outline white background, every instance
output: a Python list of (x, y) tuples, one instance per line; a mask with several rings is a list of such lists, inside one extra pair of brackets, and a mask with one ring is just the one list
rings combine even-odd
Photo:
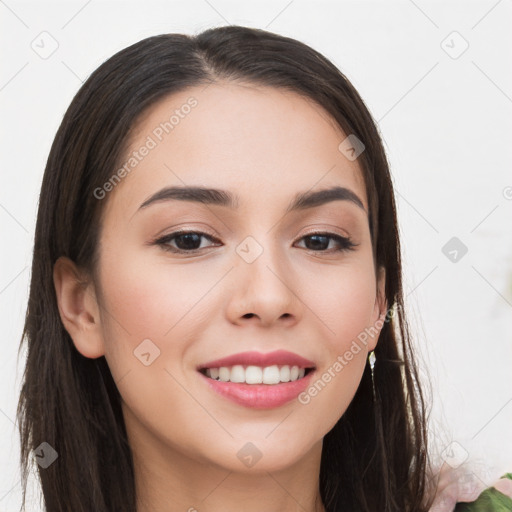
[[(0, 1), (0, 34), (2, 49), (0, 84), (1, 133), (0, 200), (1, 255), (0, 270), (0, 310), (2, 326), (0, 372), (0, 512), (18, 511), (21, 493), (18, 466), (19, 443), (15, 415), (23, 366), (16, 358), (26, 307), (38, 194), (51, 142), (71, 99), (88, 75), (115, 52), (147, 36), (171, 32), (196, 33), (207, 28), (231, 23), (261, 28), (299, 39), (329, 57), (355, 85), (378, 122), (387, 148), (397, 193), (405, 266), (405, 287), (414, 337), (435, 392), (430, 429), (436, 453), (449, 459), (448, 444), (455, 442), (451, 463), (468, 456), (464, 466), (488, 485), (506, 471), (512, 471), (512, 165), (512, 8), (510, 0), (435, 2), (423, 0), (371, 1), (309, 1), (239, 2), (220, 0), (145, 2), (98, 1), (32, 2)], [(58, 49), (45, 60), (31, 48), (45, 30), (58, 42)], [(441, 250), (453, 236), (467, 245), (468, 253), (453, 263)], [(466, 43), (470, 46), (455, 59)], [(40, 510), (35, 503), (28, 510)]]

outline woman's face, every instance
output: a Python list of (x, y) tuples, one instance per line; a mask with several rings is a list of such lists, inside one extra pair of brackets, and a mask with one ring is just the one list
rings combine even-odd
[[(338, 148), (346, 137), (319, 107), (293, 93), (257, 86), (220, 83), (186, 90), (162, 100), (142, 117), (131, 136), (125, 171), (105, 195), (101, 239), (97, 292), (100, 335), (76, 347), (87, 356), (104, 354), (120, 392), (129, 437), (139, 453), (179, 457), (237, 471), (273, 471), (287, 467), (320, 447), (322, 439), (344, 413), (357, 390), (368, 354), (378, 339), (364, 336), (378, 321), (386, 306), (377, 301), (377, 287), (368, 221), (368, 203), (359, 163)], [(264, 354), (287, 350), (313, 363), (316, 370), (294, 384), (250, 384), (216, 383), (197, 369), (203, 364), (251, 350)], [(170, 187), (198, 187), (224, 191), (205, 202), (174, 194), (150, 200), (156, 193)], [(309, 203), (287, 211), (299, 195), (315, 193), (335, 187), (346, 188), (353, 194)], [(259, 366), (277, 366), (277, 375), (286, 379), (285, 359), (267, 361), (241, 375), (258, 375)], [(205, 233), (201, 235), (170, 236), (177, 231)], [(266, 377), (275, 378), (276, 368), (266, 371)], [(233, 387), (235, 399), (224, 396)], [(344, 238), (355, 244), (350, 250)], [(330, 236), (311, 236), (316, 231)]]

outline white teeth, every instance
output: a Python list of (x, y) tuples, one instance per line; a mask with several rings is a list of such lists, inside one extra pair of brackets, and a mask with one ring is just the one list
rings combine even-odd
[(265, 367), (263, 370), (263, 383), (266, 384), (276, 384), (280, 383), (280, 371), (278, 367), (279, 366), (273, 365), (275, 366)]
[(230, 379), (228, 379), (232, 382), (241, 383), (245, 382), (245, 374), (243, 366), (239, 365), (236, 365), (231, 368), (230, 377)]
[(289, 382), (290, 380), (290, 367), (288, 366), (282, 366), (280, 370), (280, 381), (283, 382)]
[(220, 369), (219, 367), (219, 380), (225, 382), (229, 381), (230, 379), (230, 372), (229, 368), (225, 367), (221, 367)]
[(245, 367), (241, 365), (235, 365), (232, 367), (223, 367), (206, 369), (206, 375), (212, 379), (227, 382), (254, 384), (266, 384), (270, 385), (277, 384), (281, 382), (288, 382), (297, 380), (305, 376), (305, 368), (301, 368), (294, 366), (285, 365), (280, 367), (276, 365), (267, 367), (249, 366)]
[(260, 367), (252, 366), (248, 366), (245, 371), (245, 376), (244, 381), (248, 384), (261, 384), (263, 381), (263, 373), (261, 368)]

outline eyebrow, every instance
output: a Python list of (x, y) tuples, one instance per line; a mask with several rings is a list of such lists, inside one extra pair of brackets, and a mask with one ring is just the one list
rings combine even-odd
[[(152, 204), (170, 200), (189, 201), (205, 204), (222, 206), (232, 209), (237, 209), (239, 204), (238, 197), (225, 190), (195, 186), (179, 187), (172, 186), (163, 188), (152, 195), (141, 204), (139, 210), (147, 207)], [(312, 192), (308, 191), (296, 194), (287, 208), (286, 213), (303, 210), (319, 206), (337, 200), (349, 201), (356, 205), (366, 212), (366, 210), (360, 198), (351, 190), (344, 187), (337, 186)]]

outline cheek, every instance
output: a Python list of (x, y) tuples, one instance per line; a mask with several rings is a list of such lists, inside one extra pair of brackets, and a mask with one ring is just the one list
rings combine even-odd
[(112, 256), (102, 262), (102, 279), (105, 284), (104, 305), (111, 317), (115, 318), (114, 327), (128, 332), (133, 340), (148, 338), (162, 339), (167, 336), (172, 336), (172, 331), (181, 328), (190, 322), (192, 310), (219, 278), (215, 275), (201, 275), (200, 266), (184, 265), (178, 269), (174, 266), (163, 263), (148, 262), (148, 258), (134, 254), (117, 260)]
[(330, 328), (336, 332), (325, 339), (322, 363), (317, 370), (316, 374), (310, 385), (297, 399), (304, 409), (311, 435), (316, 431), (325, 434), (335, 425), (348, 408), (359, 386), (367, 360), (367, 348), (360, 333), (364, 336), (369, 312), (367, 301), (358, 302), (364, 306), (359, 310), (355, 298), (348, 297), (346, 301), (340, 299), (338, 316), (330, 319)]
[[(148, 392), (152, 385), (163, 385), (157, 371), (165, 382), (170, 378), (166, 370), (176, 371), (181, 380), (188, 375), (189, 351), (218, 309), (211, 305), (217, 286), (227, 270), (206, 265), (190, 264), (171, 265), (164, 257), (156, 262), (139, 251), (124, 249), (121, 257), (115, 251), (116, 243), (105, 248), (100, 267), (100, 279), (103, 284), (102, 319), (106, 358), (115, 381), (130, 373), (130, 379), (122, 380), (125, 386), (128, 380), (137, 382), (140, 389), (147, 384)], [(155, 361), (146, 367), (143, 362)]]
[(357, 353), (351, 351), (350, 361), (344, 353), (333, 356), (327, 364), (321, 367), (307, 389), (298, 396), (298, 401), (303, 408), (304, 428), (308, 430), (310, 437), (320, 432), (322, 437), (330, 431), (343, 415), (352, 401), (360, 383), (366, 361), (366, 352), (360, 346)]
[(372, 321), (375, 303), (376, 287), (372, 267), (363, 264), (341, 267), (334, 272), (316, 279), (315, 285), (308, 293), (308, 298), (317, 317), (321, 320), (325, 327), (327, 348), (332, 355), (333, 350), (337, 353), (344, 352), (354, 339), (364, 332), (366, 328), (370, 326)]
[[(166, 263), (156, 263), (135, 253), (130, 255), (124, 250), (122, 259), (112, 250), (105, 248), (105, 256), (102, 260), (100, 278), (103, 284), (102, 319), (105, 344), (105, 356), (114, 379), (123, 399), (123, 406), (150, 429), (158, 416), (161, 420), (160, 431), (165, 431), (171, 421), (170, 412), (178, 410), (184, 413), (198, 415), (202, 412), (186, 391), (188, 374), (185, 370), (185, 362), (187, 351), (197, 333), (196, 321), (201, 299), (219, 278), (210, 272), (210, 277), (202, 276), (196, 265), (183, 265), (179, 271)], [(188, 438), (185, 434), (182, 443)]]
[(336, 269), (336, 275), (325, 276), (315, 282), (315, 293), (309, 293), (316, 315), (322, 320), (324, 336), (321, 365), (311, 385), (299, 398), (299, 402), (304, 406), (308, 418), (315, 418), (314, 428), (330, 430), (344, 413), (352, 400), (357, 390), (366, 364), (367, 350), (365, 342), (369, 336), (375, 302), (375, 284), (372, 267), (368, 265), (354, 265)]

